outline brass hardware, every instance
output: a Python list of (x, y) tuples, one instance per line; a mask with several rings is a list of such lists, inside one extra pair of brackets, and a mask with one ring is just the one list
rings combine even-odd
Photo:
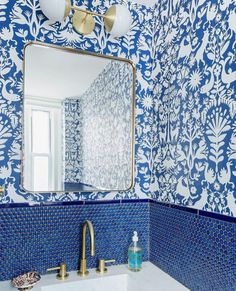
[(83, 12), (87, 14), (93, 15), (105, 18), (107, 16), (105, 15), (104, 15), (94, 12), (79, 8), (80, 7), (75, 6), (71, 6), (71, 9), (78, 11)]
[(65, 19), (69, 14), (71, 9), (76, 11), (72, 19), (72, 22), (74, 27), (77, 32), (83, 34), (83, 35), (90, 34), (93, 30), (95, 26), (95, 22), (93, 18), (93, 16), (98, 16), (104, 18), (104, 23), (107, 30), (109, 32), (111, 31), (115, 21), (116, 15), (116, 8), (114, 5), (110, 7), (104, 15), (95, 12), (82, 9), (76, 6), (71, 6), (71, 4), (70, 0), (66, 0), (66, 7), (64, 17)]
[(71, 8), (71, 0), (65, 0), (65, 6), (64, 19), (70, 14)]
[(56, 278), (60, 280), (64, 280), (70, 275), (67, 272), (67, 268), (66, 263), (61, 263), (60, 266), (52, 268), (47, 269), (47, 272), (57, 270), (59, 270), (59, 272), (56, 277), (58, 277)]
[(80, 11), (76, 11), (73, 16), (72, 21), (74, 29), (79, 33), (83, 34), (84, 35), (90, 34), (93, 30), (95, 26), (95, 22), (93, 18), (93, 16), (86, 12)]
[[(129, 19), (131, 16), (128, 10), (122, 13), (122, 9), (120, 12), (120, 17), (116, 18), (116, 4), (112, 5), (107, 11), (105, 14), (102, 14), (84, 9), (77, 6), (73, 5), (72, 0), (63, 0), (57, 1), (59, 0), (48, 1), (52, 2), (48, 8), (46, 6), (47, 1), (43, 0), (42, 2), (41, 0), (40, 6), (42, 3), (42, 10), (45, 15), (53, 21), (61, 21), (67, 17), (70, 13), (73, 10), (77, 12), (77, 16), (83, 19), (84, 14), (86, 19), (88, 15), (89, 20), (84, 22), (82, 28), (84, 29), (76, 29), (78, 33), (84, 34), (88, 34), (87, 30), (88, 31), (90, 31), (93, 16), (97, 16), (103, 18), (107, 23), (106, 27), (110, 28), (109, 29), (109, 32), (111, 32), (113, 26), (116, 20), (121, 22), (126, 16), (128, 12), (128, 20), (125, 24), (128, 30), (129, 28)], [(59, 11), (52, 11), (57, 9), (64, 9), (64, 13), (62, 18), (61, 12), (57, 13)], [(125, 33), (125, 31), (122, 32)], [(53, 8), (54, 5), (54, 10)], [(124, 8), (127, 9), (129, 8)]]
[(107, 11), (104, 18), (104, 22), (106, 30), (109, 32), (111, 31), (115, 21), (116, 15), (116, 8), (115, 6), (111, 6)]
[(87, 219), (83, 225), (82, 238), (82, 257), (80, 261), (80, 269), (78, 273), (78, 275), (83, 276), (85, 276), (89, 274), (89, 273), (87, 270), (86, 250), (86, 234), (87, 226), (88, 226), (90, 234), (90, 250), (91, 256), (94, 256), (95, 252), (94, 241), (94, 230), (91, 221), (88, 220)]
[(108, 260), (101, 259), (100, 258), (98, 267), (96, 271), (96, 272), (102, 275), (103, 274), (107, 272), (107, 268), (105, 266), (106, 263), (112, 263), (116, 261), (114, 259)]
[[(101, 14), (91, 11), (87, 11), (89, 10), (82, 9), (76, 6), (71, 6), (71, 9), (75, 10), (78, 12), (82, 12), (87, 15), (90, 14), (88, 15), (98, 16), (104, 18), (104, 23), (107, 30), (109, 32), (111, 31), (115, 21), (116, 15), (116, 9), (115, 5), (114, 5), (110, 7), (105, 14)], [(85, 34), (81, 29), (81, 31), (76, 29), (79, 32), (83, 34)], [(85, 23), (84, 26), (89, 25), (89, 23)], [(76, 15), (79, 16), (79, 14)], [(73, 24), (74, 26), (74, 23)]]
[(4, 185), (1, 185), (0, 188), (0, 197), (4, 195), (5, 189)]

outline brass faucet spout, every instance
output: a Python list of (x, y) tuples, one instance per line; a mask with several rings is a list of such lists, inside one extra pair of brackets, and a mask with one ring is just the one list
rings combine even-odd
[(95, 255), (94, 238), (94, 230), (91, 221), (87, 220), (86, 220), (83, 226), (82, 237), (82, 257), (80, 261), (80, 270), (78, 274), (81, 276), (84, 276), (88, 274), (87, 268), (86, 251), (86, 237), (87, 225), (89, 230), (90, 236), (90, 250), (91, 256), (93, 256)]
[(92, 221), (86, 220), (83, 226), (82, 241), (82, 259), (86, 259), (86, 235), (87, 227), (88, 225), (90, 236), (90, 250), (91, 256), (93, 256), (95, 255), (94, 238), (94, 231), (93, 226), (91, 222)]

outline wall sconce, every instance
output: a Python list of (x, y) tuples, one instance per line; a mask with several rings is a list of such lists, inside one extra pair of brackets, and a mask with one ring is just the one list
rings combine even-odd
[(94, 30), (95, 22), (93, 16), (98, 16), (103, 18), (105, 27), (108, 33), (115, 37), (119, 37), (126, 34), (130, 28), (132, 21), (131, 15), (127, 7), (123, 5), (112, 5), (107, 11), (104, 15), (82, 9), (76, 6), (71, 6), (71, 0), (39, 0), (41, 9), (45, 16), (50, 20), (55, 22), (57, 21), (61, 21), (66, 18), (69, 14), (71, 10), (75, 11), (73, 16), (72, 21), (74, 27), (77, 32), (85, 35), (90, 33)]

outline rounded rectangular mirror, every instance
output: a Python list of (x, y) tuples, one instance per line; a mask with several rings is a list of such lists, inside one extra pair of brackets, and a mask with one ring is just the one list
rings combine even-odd
[(123, 59), (89, 53), (72, 49), (32, 42), (26, 45), (24, 53), (24, 82), (23, 149), (22, 183), (25, 190), (32, 192), (45, 192), (114, 191), (123, 191), (132, 187), (134, 174), (134, 98), (135, 70), (132, 62)]

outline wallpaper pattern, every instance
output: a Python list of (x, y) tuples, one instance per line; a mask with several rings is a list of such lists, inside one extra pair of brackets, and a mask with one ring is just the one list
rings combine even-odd
[(81, 139), (81, 105), (80, 101), (70, 98), (66, 98), (63, 103), (63, 121), (64, 127), (63, 131), (64, 133), (63, 140), (64, 147), (62, 151), (63, 153), (63, 182), (68, 183), (80, 182), (82, 173), (81, 172)]
[(164, 0), (155, 7), (155, 23), (154, 50), (155, 66), (153, 72), (153, 77), (155, 81), (154, 94), (154, 113), (157, 134), (155, 163), (156, 181), (158, 188), (155, 193), (157, 200), (191, 206), (200, 209), (236, 216), (236, 97), (236, 54), (236, 2), (232, 0), (216, 1), (197, 0), (171, 1)]
[[(5, 185), (5, 195), (0, 199), (2, 203), (33, 201), (32, 202), (87, 199), (154, 198), (165, 201), (236, 216), (236, 120), (235, 116), (236, 110), (235, 96), (236, 76), (235, 50), (236, 46), (236, 0), (211, 1), (207, 0), (167, 0), (159, 1), (154, 10), (134, 4), (129, 5), (132, 11), (133, 21), (131, 32), (124, 37), (116, 40), (107, 35), (99, 18), (96, 19), (96, 27), (92, 34), (85, 37), (76, 33), (68, 19), (62, 23), (51, 24), (40, 12), (38, 0), (1, 1), (0, 30), (0, 91), (1, 95), (0, 104), (0, 183)], [(20, 174), (22, 95), (22, 73), (23, 47), (29, 40), (35, 40), (128, 58), (134, 61), (137, 71), (136, 94), (136, 111), (135, 186), (132, 191), (118, 193), (114, 192), (108, 193), (103, 192), (86, 194), (74, 193), (57, 194), (53, 193), (31, 195), (20, 190)], [(83, 5), (103, 14), (114, 1), (83, 1)], [(81, 4), (78, 0), (74, 4)]]
[(126, 189), (130, 187), (132, 170), (131, 158), (132, 154), (131, 149), (131, 143), (132, 97), (133, 81), (132, 68), (130, 64), (118, 61), (111, 61), (97, 77), (92, 83), (85, 93), (77, 98), (67, 98), (64, 103), (65, 142), (65, 148), (64, 165), (63, 169), (64, 173), (64, 181), (67, 183), (82, 183), (91, 186), (96, 189)]
[(131, 64), (115, 61), (111, 61), (81, 97), (81, 128), (82, 132), (81, 145), (82, 152), (81, 175), (81, 182), (85, 184), (92, 185), (99, 189), (125, 189), (129, 188), (131, 184), (132, 166), (131, 159), (132, 155), (131, 146), (132, 102), (133, 77)]
[[(152, 125), (152, 92), (149, 84), (152, 61), (150, 46), (152, 38), (152, 9), (134, 4), (130, 4), (133, 20), (131, 31), (125, 37), (118, 39), (113, 39), (105, 32), (102, 18), (96, 18), (96, 26), (92, 34), (83, 36), (75, 32), (72, 26), (71, 15), (62, 23), (51, 24), (41, 13), (38, 0), (27, 0), (7, 1), (3, 0), (0, 4), (0, 94), (0, 184), (5, 186), (5, 193), (0, 198), (0, 203), (25, 202), (37, 203), (44, 201), (64, 201), (88, 199), (145, 198), (150, 195), (149, 188), (151, 173), (151, 167), (150, 158), (153, 146), (149, 143), (149, 138), (152, 134), (150, 129)], [(127, 58), (133, 60), (136, 65), (137, 72), (136, 93), (137, 114), (136, 125), (137, 129), (136, 142), (136, 150), (139, 154), (136, 158), (136, 164), (135, 187), (131, 191), (118, 193), (119, 192), (69, 193), (59, 194), (55, 193), (35, 194), (24, 192), (21, 188), (21, 162), (22, 130), (21, 126), (23, 89), (23, 49), (25, 44), (33, 40), (64, 46)], [(105, 13), (109, 6), (118, 2), (114, 1), (74, 1), (74, 4), (82, 5), (100, 13)]]

